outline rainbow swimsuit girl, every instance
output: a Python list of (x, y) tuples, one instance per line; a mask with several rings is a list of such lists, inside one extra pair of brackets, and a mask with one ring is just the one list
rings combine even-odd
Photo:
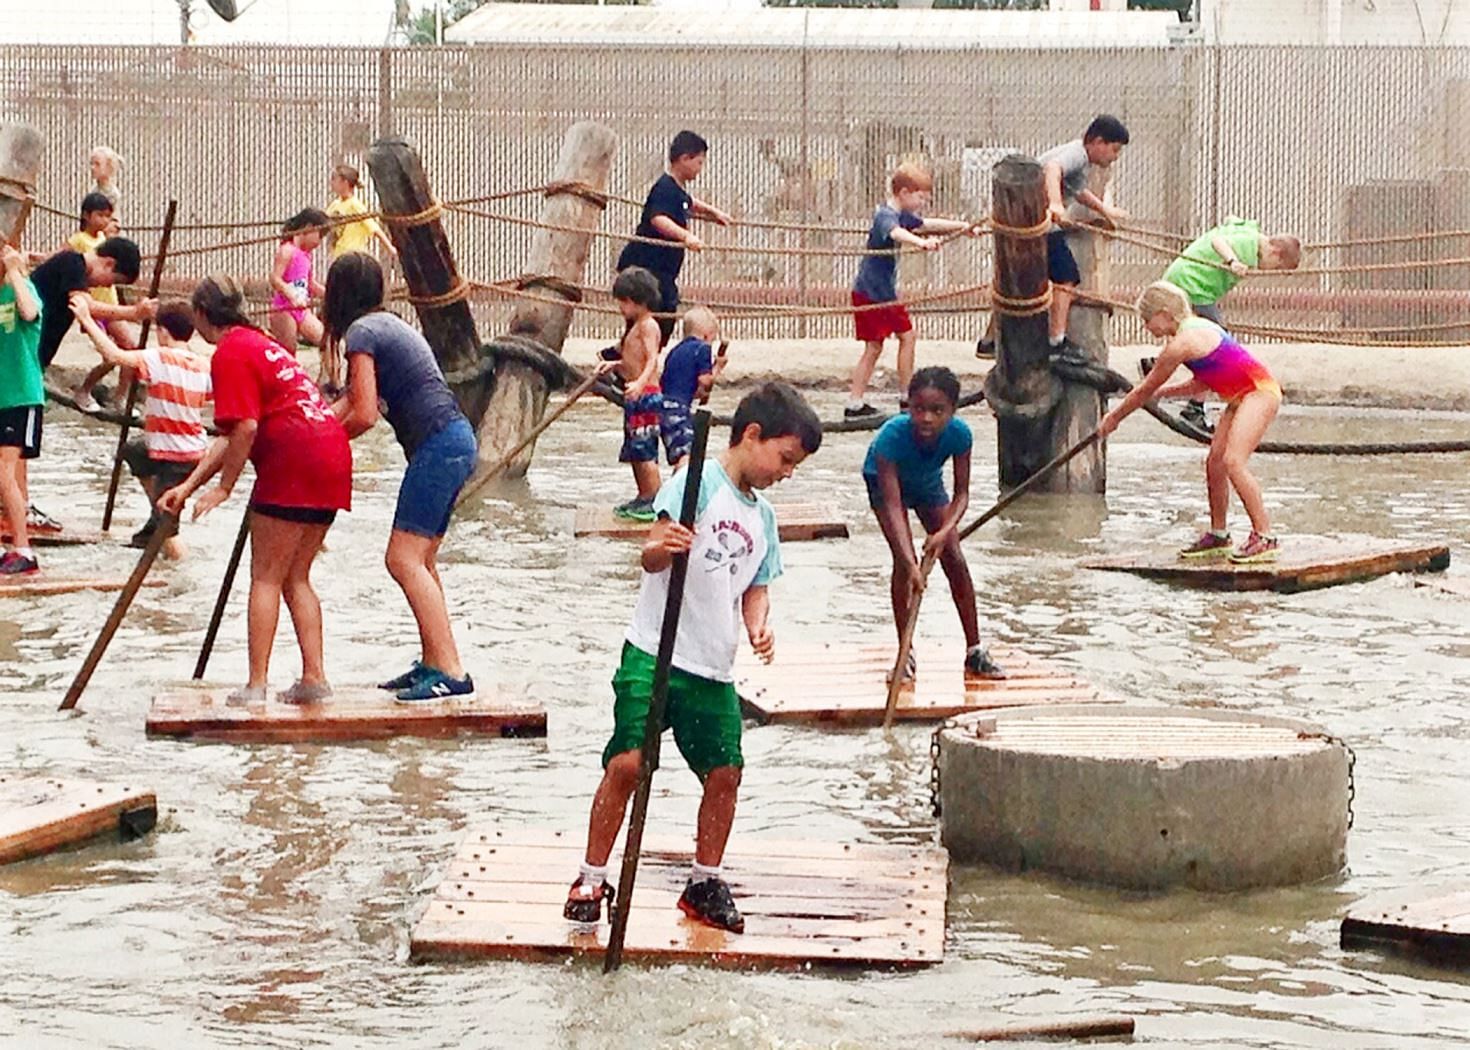
[(1189, 317), (1180, 326), (1180, 333), (1192, 329), (1207, 328), (1219, 333), (1220, 341), (1214, 350), (1200, 358), (1183, 362), (1192, 374), (1232, 406), (1250, 394), (1258, 390), (1268, 392), (1279, 401), (1282, 397), (1281, 388), (1267, 368), (1220, 326), (1201, 317)]

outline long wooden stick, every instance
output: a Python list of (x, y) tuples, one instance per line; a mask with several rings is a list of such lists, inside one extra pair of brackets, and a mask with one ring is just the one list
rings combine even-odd
[[(959, 532), (957, 538), (961, 542), (1000, 513), (1037, 484), (1097, 441), (1099, 437), (1098, 430), (1093, 431), (1049, 461), (1003, 496), (990, 508)], [(913, 595), (908, 617), (900, 635), (900, 642), (889, 684), (883, 724), (885, 729), (891, 727), (903, 681), (901, 675), (910, 653), (923, 593), (922, 588)], [(937, 558), (937, 551), (935, 555), (926, 554), (920, 565), (919, 576), (921, 583), (926, 580)]]
[(1024, 1022), (975, 1030), (946, 1033), (949, 1038), (979, 1042), (1068, 1038), (1072, 1039), (1129, 1036), (1135, 1033), (1135, 1018), (1125, 1015), (1086, 1015), (1076, 1017)]
[(136, 595), (166, 541), (176, 533), (179, 519), (170, 514), (163, 514), (137, 564), (117, 599), (97, 639), (70, 686), (59, 708), (64, 711), (74, 708), (96, 669)]
[(192, 676), (195, 681), (203, 679), (217, 636), (249, 534), (250, 512), (248, 504), (242, 518), (206, 633)]
[[(604, 973), (610, 973), (620, 965), (651, 792), (653, 774), (658, 767), (661, 736), (675, 642), (689, 560), (689, 554), (674, 555), (670, 571), (668, 589), (642, 750), (640, 768), (623, 856), (619, 884), (620, 900), (615, 909), (604, 963)], [(711, 417), (707, 410), (696, 412), (693, 444), (686, 469), (680, 524), (689, 529), (694, 527)]]
[[(133, 412), (137, 404), (139, 385), (139, 377), (135, 376), (131, 384), (115, 451), (101, 531), (110, 531), (122, 471), (124, 454), (129, 434)], [(177, 210), (177, 200), (170, 200), (161, 235), (147, 298), (157, 298)], [(151, 328), (151, 319), (145, 319), (141, 327), (137, 346), (139, 350), (146, 348)]]
[(601, 377), (601, 373), (594, 371), (569, 393), (563, 403), (545, 417), (521, 439), (514, 448), (489, 468), (471, 479), (462, 490), (455, 503), (456, 510), (478, 492), (487, 483), (507, 468), (523, 450), (533, 442), (580, 398), (591, 389)]

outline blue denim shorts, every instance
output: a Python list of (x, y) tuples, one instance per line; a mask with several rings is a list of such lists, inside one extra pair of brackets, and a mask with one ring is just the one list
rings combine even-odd
[[(941, 476), (937, 473), (931, 478), (925, 478), (917, 482), (911, 479), (900, 478), (900, 491), (902, 505), (908, 509), (935, 507), (947, 507), (950, 502), (950, 498), (944, 486)], [(864, 478), (868, 493), (871, 509), (878, 510), (885, 504), (878, 477), (864, 474)]]
[(442, 427), (421, 444), (409, 462), (400, 487), (392, 528), (431, 538), (442, 537), (446, 532), (457, 496), (476, 466), (477, 444), (473, 429), (465, 418), (461, 417)]

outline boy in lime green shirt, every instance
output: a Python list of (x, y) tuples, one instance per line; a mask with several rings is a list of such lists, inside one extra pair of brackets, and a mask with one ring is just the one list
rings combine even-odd
[(0, 286), (0, 508), (5, 522), (0, 528), (8, 537), (5, 552), (0, 558), (0, 576), (32, 575), (40, 569), (30, 545), (27, 529), (28, 494), (26, 461), (39, 455), (44, 392), (39, 354), (41, 327), (41, 299), (27, 274), (21, 253), (6, 244), (0, 248), (0, 262), (4, 269), (4, 282)]

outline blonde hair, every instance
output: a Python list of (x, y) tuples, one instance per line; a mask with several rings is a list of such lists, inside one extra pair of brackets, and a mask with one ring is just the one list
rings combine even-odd
[(930, 191), (933, 187), (933, 180), (931, 174), (919, 165), (912, 163), (904, 163), (899, 165), (891, 177), (890, 184), (891, 191), (895, 193), (906, 191)]
[(89, 161), (100, 158), (106, 161), (111, 168), (113, 176), (118, 174), (123, 165), (123, 158), (109, 146), (96, 146), (89, 152)]
[(1295, 269), (1299, 266), (1301, 258), (1301, 243), (1297, 237), (1289, 235), (1275, 235), (1268, 238), (1268, 242), (1281, 258), (1281, 269)]
[(702, 332), (711, 340), (719, 337), (719, 323), (717, 317), (711, 309), (702, 305), (698, 305), (689, 309), (684, 315), (682, 321), (682, 330), (685, 337), (701, 338), (698, 333)]
[(1140, 319), (1146, 322), (1155, 315), (1162, 312), (1181, 324), (1193, 314), (1190, 300), (1184, 291), (1170, 282), (1160, 280), (1148, 285), (1139, 296), (1136, 306)]

